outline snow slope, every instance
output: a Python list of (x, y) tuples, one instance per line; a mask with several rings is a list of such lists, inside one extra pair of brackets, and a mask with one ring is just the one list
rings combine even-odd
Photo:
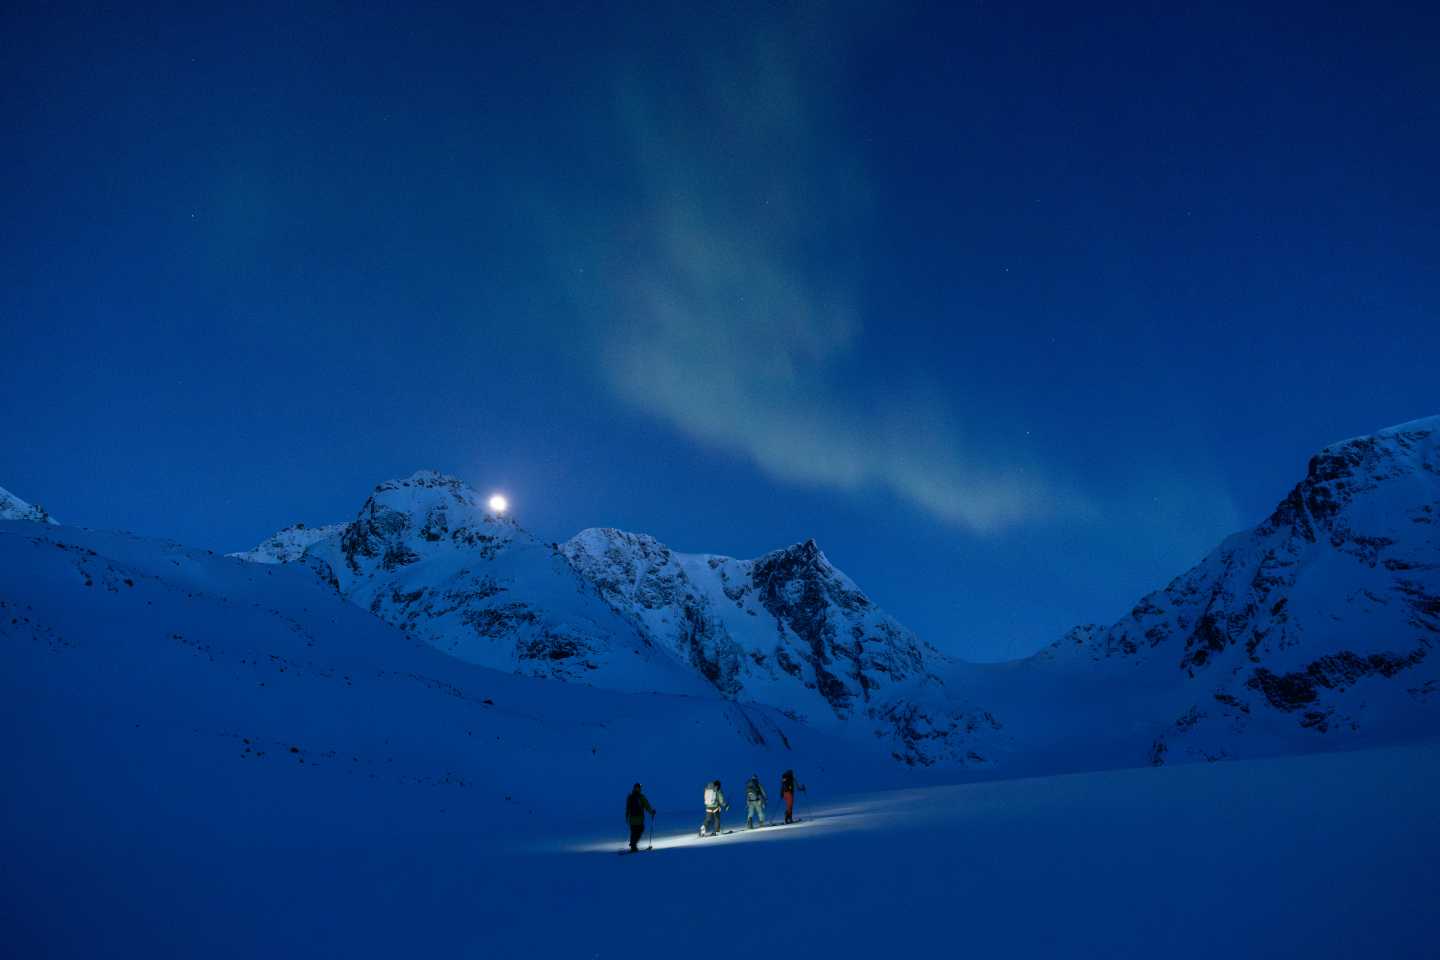
[[(823, 804), (798, 826), (704, 841), (662, 834), (654, 852), (635, 859), (609, 856), (602, 841), (577, 842), (538, 866), (517, 851), (505, 872), (524, 877), (513, 892), (519, 902), (536, 902), (556, 887), (582, 894), (566, 904), (566, 930), (497, 925), (498, 935), (468, 941), (505, 955), (525, 949), (526, 937), (539, 955), (642, 956), (762, 955), (771, 950), (800, 957), (920, 956), (1205, 958), (1224, 957), (1433, 957), (1440, 919), (1430, 904), (1440, 873), (1440, 822), (1432, 814), (1440, 793), (1440, 745), (1433, 741), (1408, 748), (989, 782), (858, 795)], [(711, 923), (695, 892), (712, 889), (728, 923)], [(635, 922), (618, 931), (606, 918), (624, 915), (633, 901)], [(614, 892), (617, 859), (634, 886)]]
[[(773, 780), (786, 767), (799, 765), (814, 790), (832, 790), (847, 777), (895, 783), (898, 770), (882, 755), (861, 753), (774, 712), (710, 697), (623, 693), (496, 672), (438, 652), (341, 599), (303, 567), (252, 564), (127, 535), (0, 520), (0, 714), (9, 732), (6, 785), (0, 800), (8, 841), (0, 881), (0, 925), (12, 956), (179, 955), (214, 952), (253, 956), (263, 943), (284, 954), (308, 947), (326, 954), (358, 910), (386, 916), (384, 891), (462, 837), (485, 848), (519, 839), (518, 828), (608, 821), (635, 779), (645, 780), (660, 809), (698, 824), (694, 798), (713, 776), (736, 785), (753, 771)], [(350, 882), (382, 864), (389, 880), (358, 890)], [(389, 914), (394, 936), (407, 922)]]
[(321, 541), (341, 536), (350, 524), (344, 523), (308, 527), (303, 523), (298, 523), (281, 530), (251, 550), (227, 554), (235, 558), (257, 563), (290, 563), (300, 560), (308, 548)]
[(51, 524), (59, 523), (42, 507), (31, 505), (3, 488), (0, 488), (0, 520), (23, 520)]
[[(231, 760), (264, 760), (262, 770), (288, 762), (331, 769), (339, 781), (473, 786), (504, 782), (506, 792), (528, 808), (569, 809), (573, 777), (585, 784), (593, 767), (619, 765), (625, 787), (653, 753), (673, 755), (697, 746), (740, 767), (783, 764), (803, 744), (818, 757), (839, 755), (877, 772), (891, 765), (878, 753), (870, 765), (846, 743), (831, 740), (774, 711), (709, 697), (624, 693), (533, 679), (481, 667), (438, 652), (339, 598), (301, 567), (251, 564), (172, 544), (124, 535), (0, 521), (0, 634), (5, 660), (4, 708), (15, 726), (63, 739), (70, 723), (100, 722), (128, 762), (156, 747), (147, 737), (160, 737), (160, 755), (183, 747), (185, 762), (237, 772)], [(686, 782), (720, 774), (699, 757), (687, 767)], [(478, 747), (493, 740), (504, 748)]]

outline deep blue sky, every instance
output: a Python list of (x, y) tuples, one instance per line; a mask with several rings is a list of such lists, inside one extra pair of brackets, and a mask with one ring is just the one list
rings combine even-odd
[(649, 531), (678, 549), (750, 556), (811, 535), (882, 604), (943, 649), (984, 659), (1029, 652), (1078, 621), (1112, 621), (1231, 532), (1261, 520), (1323, 444), (1440, 410), (1440, 14), (1375, 5), (1094, 12), (1088, 5), (957, 4), (876, 9), (774, 6), (690, 13), (617, 5), (514, 4), (460, 12), (242, 5), (227, 12), (25, 4), (0, 12), (0, 224), (0, 484), (77, 525), (126, 528), (224, 551), (248, 547), (283, 524), (348, 519), (376, 482), (429, 466), (511, 494), (523, 525), (556, 540), (592, 524)]

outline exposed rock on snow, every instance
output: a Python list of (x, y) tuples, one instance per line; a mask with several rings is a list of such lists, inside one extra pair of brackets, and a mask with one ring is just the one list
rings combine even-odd
[[(457, 479), (426, 471), (378, 486), (353, 523), (329, 527), (304, 549), (303, 561), (348, 598), (442, 650), (484, 665), (622, 689), (713, 692), (737, 701), (769, 704), (809, 723), (848, 729), (910, 764), (998, 765), (1012, 771), (1095, 768), (1331, 748), (1433, 735), (1440, 720), (1440, 658), (1431, 654), (1440, 632), (1440, 416), (1330, 446), (1312, 458), (1307, 476), (1257, 529), (1229, 538), (1194, 568), (1141, 601), (1113, 626), (1080, 625), (1033, 658), (1009, 664), (967, 664), (945, 658), (880, 609), (809, 540), (752, 560), (676, 552), (652, 537), (606, 528), (587, 529), (556, 549), (486, 508), (480, 496)], [(287, 563), (313, 531), (291, 528), (253, 552)]]
[(1073, 666), (1127, 663), (1132, 685), (1177, 686), (1177, 704), (1198, 712), (1192, 723), (1173, 731), (1197, 743), (1191, 758), (1208, 757), (1248, 729), (1274, 722), (1277, 713), (1315, 735), (1338, 729), (1354, 734), (1373, 726), (1399, 735), (1433, 731), (1434, 716), (1422, 717), (1403, 688), (1425, 683), (1437, 668), (1433, 650), (1440, 637), (1440, 417), (1430, 417), (1327, 447), (1310, 460), (1307, 475), (1258, 528), (1229, 538), (1195, 567), (1162, 589), (1142, 599), (1126, 618), (1108, 628), (1080, 626), (1036, 658)]
[(552, 546), (539, 541), (508, 518), (490, 511), (481, 496), (456, 478), (422, 470), (408, 478), (380, 484), (362, 506), (355, 520), (307, 548), (302, 560), (346, 598), (430, 644), (467, 661), (501, 669), (616, 688), (690, 693), (703, 691), (703, 683), (674, 658), (651, 647), (586, 585)]
[(316, 543), (342, 534), (349, 524), (345, 523), (308, 527), (303, 523), (297, 523), (280, 531), (251, 550), (227, 554), (231, 557), (257, 563), (290, 563), (299, 560), (307, 549)]
[(570, 563), (651, 641), (673, 649), (727, 695), (757, 697), (764, 693), (781, 693), (795, 681), (815, 694), (798, 707), (846, 719), (891, 683), (925, 675), (925, 656), (939, 656), (891, 617), (876, 608), (848, 577), (832, 566), (812, 540), (750, 560), (674, 552), (653, 538), (611, 529), (589, 529), (560, 546)]
[(311, 530), (287, 529), (249, 553), (262, 562), (303, 562), (350, 600), (440, 649), (481, 665), (622, 689), (717, 693), (731, 699), (769, 704), (820, 725), (852, 725), (868, 739), (880, 736), (892, 753), (910, 763), (928, 764), (944, 758), (966, 760), (956, 734), (974, 726), (970, 717), (946, 701), (926, 661), (944, 659), (875, 605), (809, 541), (751, 560), (674, 553), (654, 538), (615, 530), (586, 530), (556, 550), (488, 508), (479, 494), (455, 478), (423, 470), (406, 479), (379, 484), (352, 523)]
[(50, 524), (59, 524), (42, 506), (30, 504), (0, 487), (0, 519), (9, 520), (22, 520)]
[(832, 565), (812, 539), (752, 560), (674, 552), (651, 537), (604, 528), (585, 530), (560, 547), (573, 566), (652, 643), (674, 651), (725, 695), (794, 710), (813, 723), (850, 723), (868, 735), (888, 740), (895, 756), (909, 763), (930, 764), (942, 759), (975, 762), (962, 742), (975, 723), (974, 715), (948, 702), (930, 665), (946, 659), (870, 601), (851, 579)]

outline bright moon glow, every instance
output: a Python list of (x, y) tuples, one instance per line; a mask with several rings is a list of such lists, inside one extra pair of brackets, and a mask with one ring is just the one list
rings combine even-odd
[(508, 508), (508, 502), (507, 498), (499, 494), (494, 494), (489, 498), (488, 503), (489, 509), (496, 514), (502, 514), (506, 512)]

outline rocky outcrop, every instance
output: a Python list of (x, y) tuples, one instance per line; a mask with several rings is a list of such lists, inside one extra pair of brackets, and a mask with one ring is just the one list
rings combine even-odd
[(55, 525), (59, 523), (42, 506), (30, 504), (0, 487), (0, 520), (20, 520)]
[(878, 607), (809, 540), (750, 560), (675, 552), (651, 537), (607, 528), (586, 530), (560, 547), (575, 570), (652, 643), (672, 650), (725, 696), (775, 705), (812, 722), (856, 725), (895, 744), (893, 752), (907, 763), (929, 764), (969, 752), (962, 745), (969, 717), (943, 700), (943, 685), (927, 666), (945, 660)]
[[(580, 579), (553, 546), (539, 541), (508, 518), (489, 511), (480, 496), (459, 479), (422, 470), (409, 477), (378, 484), (350, 523), (332, 526), (297, 558), (292, 550), (257, 548), (264, 555), (303, 563), (350, 600), (416, 638), (464, 660), (525, 674), (623, 689), (696, 693), (703, 685), (671, 657), (650, 647), (623, 618), (619, 617)], [(293, 528), (276, 536), (286, 546), (296, 540)]]

